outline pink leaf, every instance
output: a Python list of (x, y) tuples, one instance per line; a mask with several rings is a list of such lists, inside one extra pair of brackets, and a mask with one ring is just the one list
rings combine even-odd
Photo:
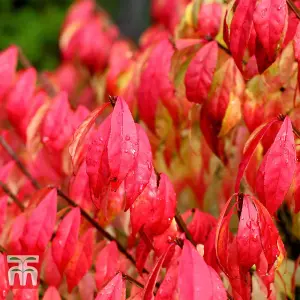
[(238, 174), (236, 179), (235, 190), (236, 194), (239, 191), (240, 183), (242, 179), (244, 172), (247, 167), (256, 148), (263, 137), (268, 130), (274, 123), (279, 122), (277, 118), (273, 119), (267, 123), (262, 125), (257, 129), (256, 130), (249, 139), (246, 145), (245, 144), (244, 154), (239, 166)]
[(69, 104), (68, 97), (66, 92), (61, 92), (54, 98), (49, 109), (46, 114), (43, 121), (41, 129), (42, 142), (43, 142), (45, 146), (51, 150), (57, 151), (61, 151), (66, 145), (68, 143), (73, 132), (72, 122), (71, 121), (73, 113)]
[(110, 175), (108, 160), (108, 156), (107, 145), (110, 133), (110, 123), (111, 119), (110, 116), (104, 120), (99, 127), (96, 133), (91, 137), (91, 141), (88, 147), (86, 158), (86, 171), (89, 177), (89, 184), (91, 192), (91, 195), (93, 202), (98, 209), (101, 208), (102, 201), (108, 191), (108, 187)]
[(58, 290), (54, 287), (50, 286), (46, 291), (44, 295), (43, 300), (61, 300), (60, 294), (59, 294)]
[(52, 189), (33, 211), (28, 220), (25, 226), (23, 235), (21, 239), (24, 249), (28, 253), (35, 253), (39, 254), (44, 252), (53, 232), (55, 224), (56, 219), (57, 201), (57, 193), (56, 189)]
[(80, 210), (78, 207), (71, 210), (64, 218), (60, 224), (58, 228), (54, 240), (53, 238), (52, 247), (53, 259), (58, 267), (62, 274), (69, 261), (72, 257), (74, 253), (78, 237), (79, 232), (80, 220)]
[(97, 288), (100, 289), (110, 280), (112, 279), (119, 270), (119, 254), (117, 246), (115, 241), (112, 241), (104, 248), (100, 251), (97, 257), (96, 262), (96, 272), (95, 277)]
[(11, 46), (5, 50), (0, 53), (0, 102), (5, 95), (9, 90), (14, 82), (17, 63), (18, 50), (16, 46)]
[(7, 250), (11, 253), (17, 254), (21, 254), (23, 249), (21, 242), (21, 240), (23, 236), (24, 229), (26, 222), (26, 218), (24, 213), (22, 213), (15, 218), (10, 230), (7, 240)]
[(26, 117), (29, 111), (30, 105), (30, 101), (34, 93), (36, 81), (37, 74), (35, 68), (29, 68), (20, 75), (16, 84), (13, 88), (9, 93), (7, 97), (7, 105), (6, 107), (9, 121), (15, 126), (18, 131), (24, 138), (26, 134), (26, 128), (25, 128), (27, 124), (25, 124)]
[(151, 148), (147, 134), (144, 130), (140, 125), (136, 124), (137, 133), (138, 139), (138, 150), (136, 158), (134, 165), (132, 169), (127, 176), (125, 180), (126, 201), (126, 205), (125, 210), (128, 210), (133, 203), (136, 199), (143, 191), (148, 183), (150, 179), (153, 167), (152, 164), (152, 153)]
[(125, 284), (124, 280), (122, 278), (122, 274), (118, 273), (97, 295), (96, 299), (94, 300), (125, 300), (126, 297)]
[(256, 0), (244, 0), (242, 1), (236, 1), (237, 5), (236, 9), (233, 16), (232, 22), (230, 28), (230, 50), (238, 68), (242, 71), (242, 61), (249, 41), (252, 25), (253, 27), (253, 15), (255, 8)]
[(149, 254), (152, 249), (152, 247), (150, 247), (149, 243), (146, 243), (142, 237), (139, 241), (139, 243), (136, 247), (136, 266), (139, 273), (142, 274), (143, 270)]
[(4, 256), (0, 251), (0, 279), (1, 277), (0, 284), (0, 299), (7, 299), (7, 297), (6, 297), (9, 290), (8, 282), (7, 277), (7, 265), (6, 256)]
[(13, 299), (16, 300), (24, 300), (28, 299), (33, 300), (37, 300), (39, 299), (38, 294), (38, 289), (27, 289), (22, 288), (18, 289), (15, 289), (14, 291), (14, 295)]
[(192, 300), (195, 299), (227, 299), (227, 296), (221, 280), (216, 272), (212, 268), (207, 265), (202, 257), (188, 240), (185, 240), (179, 264), (179, 276), (178, 280), (179, 294), (179, 300), (183, 300), (188, 299)]
[(77, 286), (79, 282), (82, 278), (88, 271), (91, 266), (92, 262), (93, 249), (94, 243), (94, 229), (90, 228), (81, 238), (77, 243), (74, 254), (67, 266), (65, 273), (68, 287), (68, 291), (71, 292), (75, 286)]
[(294, 49), (295, 57), (298, 62), (300, 62), (300, 22), (297, 27), (297, 28), (294, 38)]
[(130, 111), (126, 102), (119, 96), (111, 116), (111, 130), (109, 139), (108, 144), (108, 156), (110, 171), (111, 172), (110, 176), (111, 185), (113, 190), (117, 190), (117, 189), (125, 178), (133, 166), (135, 162), (138, 149), (138, 141), (136, 127)]
[(174, 88), (169, 75), (171, 68), (171, 59), (174, 53), (174, 48), (168, 39), (164, 39), (156, 45), (152, 51), (143, 71), (142, 71), (140, 83), (138, 91), (138, 108), (141, 119), (146, 123), (150, 130), (154, 131), (155, 127), (155, 121), (157, 105), (160, 99), (167, 101), (174, 96)]
[(259, 196), (272, 216), (274, 214), (281, 204), (292, 182), (296, 166), (296, 156), (294, 136), (291, 121), (288, 116), (287, 116), (283, 122), (281, 127), (273, 143), (264, 157), (258, 172), (256, 184), (256, 190)]
[(158, 290), (156, 295), (155, 300), (171, 300), (176, 299), (177, 289), (178, 270), (177, 259), (176, 262), (171, 265), (168, 269), (163, 281)]
[(8, 197), (6, 196), (2, 196), (4, 197), (0, 197), (0, 237), (5, 223), (6, 222), (7, 214), (6, 216), (7, 210), (7, 199)]
[(174, 248), (174, 244), (170, 244), (166, 251), (157, 261), (151, 273), (148, 278), (147, 282), (144, 288), (143, 297), (144, 300), (152, 300), (153, 298), (153, 293), (158, 276), (164, 262), (170, 250)]
[(59, 270), (53, 259), (52, 248), (53, 247), (49, 247), (46, 251), (46, 252), (43, 263), (43, 277), (48, 286), (53, 286), (58, 287), (60, 284), (62, 280), (62, 275), (61, 275)]
[(211, 85), (214, 72), (216, 67), (218, 55), (218, 47), (216, 42), (210, 42), (201, 48), (197, 53), (190, 63), (186, 73), (185, 78), (186, 96), (189, 101), (201, 104), (207, 98), (209, 90)]

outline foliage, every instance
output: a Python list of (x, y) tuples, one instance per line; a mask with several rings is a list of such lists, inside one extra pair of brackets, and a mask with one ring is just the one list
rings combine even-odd
[[(296, 3), (273, 0), (247, 0), (224, 3), (217, 1), (153, 0), (151, 10), (154, 24), (145, 31), (137, 45), (120, 35), (119, 30), (106, 13), (91, 0), (77, 1), (70, 7), (62, 25), (59, 40), (62, 60), (58, 68), (51, 72), (37, 72), (20, 49), (13, 45), (0, 53), (0, 102), (1, 108), (0, 167), (0, 279), (1, 297), (13, 293), (15, 299), (38, 299), (38, 293), (45, 299), (79, 298), (92, 299), (274, 299), (278, 296), (296, 299), (298, 282), (296, 275), (299, 262), (299, 212), (300, 208), (299, 151), (300, 128), (299, 116), (300, 13)], [(41, 281), (38, 289), (11, 289), (7, 282), (5, 254), (39, 255)], [(24, 68), (17, 70), (18, 61)]]

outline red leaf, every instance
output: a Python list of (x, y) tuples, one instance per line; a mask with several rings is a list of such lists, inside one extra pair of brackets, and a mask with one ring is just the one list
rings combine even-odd
[(110, 175), (108, 160), (108, 156), (107, 145), (110, 133), (110, 123), (111, 119), (110, 116), (102, 122), (95, 134), (91, 137), (91, 141), (88, 147), (86, 158), (86, 171), (89, 177), (89, 184), (91, 192), (91, 197), (95, 205), (99, 210), (101, 207), (102, 201), (107, 193)]
[(6, 295), (7, 296), (9, 289), (7, 277), (7, 265), (6, 256), (4, 256), (0, 251), (0, 279), (1, 277), (0, 284), (0, 299), (7, 299)]
[(130, 215), (132, 227), (132, 231), (133, 237), (144, 225), (144, 232), (150, 236), (158, 235), (167, 230), (175, 214), (176, 202), (176, 195), (171, 182), (165, 174), (160, 175), (159, 187), (157, 189), (157, 180), (155, 172), (153, 171), (149, 182), (146, 188), (131, 207), (130, 211)]
[(256, 148), (263, 137), (268, 130), (275, 122), (279, 122), (277, 118), (273, 119), (267, 123), (262, 125), (255, 130), (247, 142), (244, 149), (244, 154), (239, 166), (238, 174), (236, 179), (235, 190), (236, 194), (239, 191), (240, 183), (244, 173), (247, 167)]
[(233, 210), (230, 206), (233, 197), (237, 197), (234, 194), (227, 202), (224, 207), (219, 217), (219, 218), (216, 230), (216, 237), (215, 241), (216, 255), (218, 262), (221, 268), (224, 272), (229, 278), (228, 271), (230, 268), (229, 256), (228, 255), (233, 239), (233, 237), (229, 229), (230, 224), (230, 220), (233, 214)]
[(39, 299), (38, 294), (38, 289), (26, 289), (23, 288), (19, 289), (15, 289), (14, 291), (14, 295), (13, 299), (16, 300), (24, 300), (28, 299), (33, 300), (37, 300)]
[(262, 0), (257, 3), (253, 16), (253, 20), (256, 32), (257, 35), (268, 57), (271, 62), (275, 60), (278, 48), (284, 39), (288, 17), (288, 9), (286, 1), (276, 0)]
[(274, 214), (281, 204), (292, 182), (292, 181), (296, 167), (296, 156), (294, 136), (291, 122), (288, 116), (286, 117), (272, 145), (265, 156), (258, 171), (256, 185), (256, 190), (261, 200), (265, 205), (272, 216)]
[(74, 166), (74, 171), (76, 172), (80, 164), (82, 156), (82, 151), (84, 143), (85, 138), (91, 128), (94, 124), (97, 118), (104, 110), (109, 104), (110, 103), (106, 103), (101, 106), (93, 111), (88, 118), (87, 117), (76, 130), (74, 134), (73, 140), (69, 147), (69, 151), (72, 158), (73, 168)]
[(150, 247), (149, 243), (146, 243), (142, 237), (139, 241), (138, 245), (136, 247), (136, 266), (139, 273), (142, 274), (143, 270), (149, 254), (152, 249), (152, 247)]
[(152, 153), (151, 148), (147, 134), (144, 130), (140, 125), (136, 124), (137, 133), (138, 139), (138, 150), (136, 158), (134, 165), (132, 169), (128, 174), (125, 180), (126, 204), (125, 211), (128, 210), (133, 203), (136, 199), (143, 191), (147, 185), (150, 179), (153, 168), (152, 163)]
[(48, 286), (53, 286), (58, 287), (60, 284), (62, 280), (62, 276), (59, 271), (58, 268), (53, 259), (52, 248), (53, 247), (49, 247), (46, 251), (46, 252), (43, 263), (43, 270), (44, 276), (43, 278), (45, 282), (46, 282)]
[(4, 197), (0, 197), (0, 237), (5, 223), (6, 222), (7, 214), (6, 216), (7, 210), (7, 199), (8, 197), (6, 196), (2, 196)]
[[(157, 219), (159, 223), (156, 229), (152, 229), (155, 234), (161, 234), (168, 229), (175, 214), (176, 206), (176, 194), (174, 190), (173, 185), (167, 175), (163, 174), (160, 174), (160, 177), (157, 197), (158, 203), (158, 210), (154, 213), (157, 214)], [(145, 230), (148, 228), (146, 224)], [(156, 225), (155, 222), (152, 223)], [(155, 218), (152, 219), (155, 220)], [(160, 210), (160, 215), (159, 213)]]
[(54, 228), (56, 219), (57, 201), (57, 193), (56, 189), (52, 189), (33, 211), (26, 223), (21, 241), (25, 251), (36, 254), (43, 253), (45, 250), (47, 245), (51, 238)]
[(29, 110), (30, 106), (30, 101), (34, 93), (36, 81), (37, 74), (35, 68), (29, 68), (20, 75), (16, 84), (13, 88), (8, 95), (7, 100), (7, 108), (6, 106), (9, 121), (11, 122), (13, 126), (17, 129), (19, 134), (25, 139), (26, 133), (26, 125), (25, 123), (27, 114)]
[(69, 293), (72, 291), (74, 287), (78, 285), (79, 282), (82, 278), (88, 271), (91, 266), (92, 262), (93, 249), (94, 245), (94, 229), (90, 228), (81, 238), (77, 243), (74, 254), (67, 266), (65, 272), (68, 288)]
[(171, 300), (176, 299), (177, 289), (178, 268), (177, 259), (168, 269), (163, 281), (160, 286), (158, 290), (156, 295), (155, 300)]
[(212, 82), (213, 74), (215, 70), (217, 62), (218, 54), (218, 47), (217, 43), (213, 41), (207, 44), (200, 49), (190, 63), (186, 73), (185, 78), (186, 96), (189, 101), (201, 104), (207, 98), (210, 87)]
[(119, 252), (115, 241), (112, 241), (100, 251), (97, 257), (96, 262), (96, 272), (95, 277), (97, 288), (100, 289), (110, 280), (112, 279), (119, 270)]
[(250, 196), (245, 195), (243, 199), (243, 205), (239, 223), (238, 227), (238, 231), (236, 239), (237, 243), (237, 247), (239, 263), (242, 266), (248, 269), (250, 269), (253, 265), (258, 263), (261, 251), (262, 251), (259, 226), (258, 221), (258, 214), (256, 209), (251, 200)]
[[(191, 222), (189, 223), (187, 227), (193, 238), (197, 245), (198, 244), (204, 244), (208, 236), (211, 229), (216, 225), (217, 221), (213, 216), (207, 213), (201, 212), (200, 210), (196, 209)], [(185, 214), (187, 219), (188, 215), (185, 213), (183, 216), (185, 219)]]
[(164, 39), (153, 49), (148, 59), (145, 67), (141, 75), (140, 83), (138, 91), (138, 104), (139, 114), (142, 119), (153, 132), (155, 128), (155, 120), (157, 105), (159, 100), (165, 100), (166, 103), (174, 94), (174, 88), (169, 76), (171, 69), (171, 59), (174, 53), (174, 48), (168, 39)]
[(198, 18), (198, 29), (197, 31), (200, 35), (200, 37), (206, 38), (209, 36), (210, 38), (214, 38), (218, 33), (220, 28), (222, 13), (222, 7), (220, 3), (202, 3), (199, 13)]
[(282, 242), (280, 236), (276, 227), (274, 224), (271, 216), (267, 210), (259, 201), (254, 198), (251, 199), (255, 205), (258, 212), (258, 221), (260, 233), (261, 241), (261, 245), (262, 249), (267, 261), (268, 265), (268, 270), (270, 270), (276, 261), (282, 259), (283, 256), (285, 256), (285, 251), (282, 247)]
[(157, 261), (151, 273), (148, 278), (147, 282), (144, 288), (143, 295), (143, 299), (146, 300), (152, 300), (153, 298), (153, 293), (155, 286), (159, 273), (168, 254), (171, 249), (174, 248), (174, 244), (170, 244), (166, 251)]
[(298, 62), (300, 62), (300, 24), (298, 24), (296, 32), (294, 38), (294, 49), (295, 57)]
[(297, 165), (295, 173), (295, 183), (294, 200), (294, 212), (297, 214), (300, 210), (300, 169), (300, 165), (298, 162)]
[(72, 209), (64, 218), (60, 224), (58, 228), (54, 239), (52, 243), (52, 249), (53, 259), (62, 274), (64, 270), (74, 253), (76, 244), (78, 239), (79, 230), (80, 222), (80, 210), (78, 207)]
[(46, 291), (43, 297), (43, 300), (59, 300), (61, 299), (60, 295), (58, 291), (55, 287), (51, 287), (51, 285)]
[(230, 50), (238, 68), (242, 71), (242, 62), (244, 55), (245, 51), (247, 47), (251, 31), (253, 24), (253, 15), (255, 8), (256, 0), (245, 0), (241, 1), (236, 1), (237, 5), (236, 9), (234, 13), (230, 28)]
[(68, 143), (73, 132), (73, 125), (71, 121), (73, 114), (70, 107), (67, 94), (66, 92), (61, 92), (54, 98), (49, 109), (44, 118), (41, 129), (42, 142), (43, 142), (45, 146), (51, 150), (57, 151), (61, 151), (66, 145)]
[(136, 127), (130, 111), (126, 102), (119, 96), (111, 116), (111, 130), (108, 143), (108, 156), (110, 171), (110, 180), (113, 191), (117, 189), (125, 178), (133, 166), (136, 159), (136, 153), (138, 150), (138, 143)]
[(93, 211), (94, 206), (93, 205), (90, 193), (89, 183), (89, 179), (86, 169), (87, 171), (86, 163), (87, 162), (83, 161), (78, 170), (76, 174), (71, 177), (70, 181), (69, 190), (69, 194), (70, 198), (74, 200), (78, 206), (79, 205), (82, 208), (89, 211)]
[(220, 269), (216, 255), (216, 249), (215, 245), (216, 237), (216, 232), (217, 226), (215, 226), (210, 232), (204, 244), (204, 256), (203, 256), (206, 263), (213, 268), (219, 273), (220, 271)]
[(226, 291), (223, 286), (222, 281), (214, 270), (206, 264), (203, 258), (189, 241), (185, 240), (182, 252), (179, 263), (179, 275), (178, 280), (179, 296), (179, 300), (183, 300), (188, 299), (192, 300), (195, 299), (227, 299)]
[(152, 216), (156, 209), (157, 182), (155, 173), (153, 168), (151, 177), (149, 183), (141, 194), (136, 200), (134, 204), (130, 207), (130, 216), (132, 231), (132, 235), (135, 236), (138, 231), (147, 223), (151, 221), (148, 219)]
[(16, 46), (12, 46), (1, 52), (0, 53), (0, 103), (2, 99), (12, 86), (13, 82), (14, 82), (17, 63), (18, 50)]
[(17, 254), (21, 254), (22, 252), (23, 246), (22, 248), (21, 240), (26, 222), (26, 218), (24, 213), (22, 213), (15, 218), (10, 229), (9, 234), (7, 240), (7, 250), (11, 253)]
[(97, 296), (95, 300), (125, 300), (126, 297), (125, 284), (124, 280), (122, 279), (122, 275), (123, 274), (119, 273), (97, 294)]

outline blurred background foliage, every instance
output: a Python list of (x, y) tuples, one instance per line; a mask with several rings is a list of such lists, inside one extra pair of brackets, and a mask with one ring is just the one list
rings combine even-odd
[[(45, 69), (50, 70), (56, 67), (59, 62), (59, 58), (58, 39), (60, 28), (67, 10), (73, 1), (71, 0), (0, 0), (0, 51), (12, 44), (15, 44), (21, 47), (34, 66), (40, 69)], [(98, 0), (97, 3), (107, 10), (115, 21), (121, 27), (121, 31), (126, 35), (136, 40), (140, 34), (149, 25), (149, 0)]]

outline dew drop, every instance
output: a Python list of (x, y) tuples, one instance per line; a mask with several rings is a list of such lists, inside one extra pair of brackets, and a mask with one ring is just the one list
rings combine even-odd
[(125, 140), (128, 141), (130, 140), (130, 136), (128, 135), (126, 135)]

